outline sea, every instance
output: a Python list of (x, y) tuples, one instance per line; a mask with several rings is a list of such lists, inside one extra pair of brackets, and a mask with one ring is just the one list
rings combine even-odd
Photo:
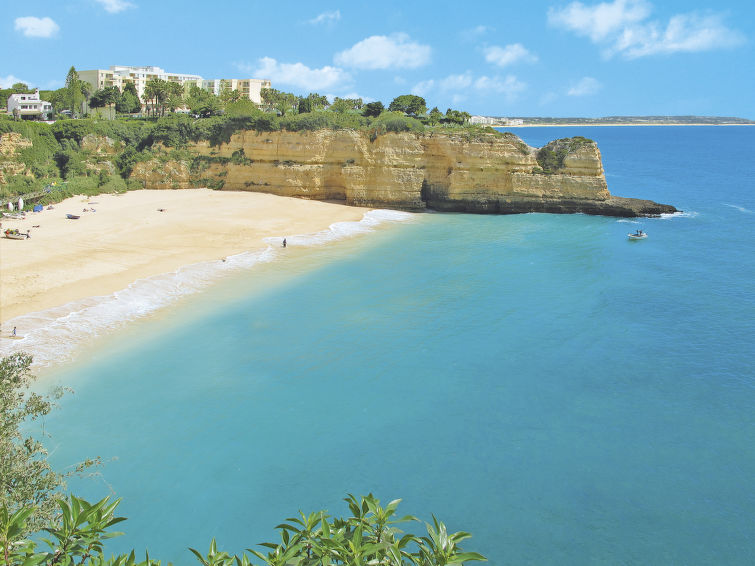
[[(69, 482), (71, 491), (90, 500), (118, 496), (125, 535), (108, 541), (105, 554), (129, 551), (178, 564), (194, 563), (189, 546), (207, 552), (211, 539), (231, 554), (280, 538), (274, 527), (289, 517), (324, 509), (334, 516), (347, 516), (346, 496), (372, 493), (385, 503), (401, 497), (399, 512), (474, 535), (461, 546), (486, 555), (492, 565), (746, 565), (755, 558), (755, 160), (755, 128), (742, 126), (517, 128), (514, 132), (532, 147), (577, 134), (598, 141), (611, 193), (672, 204), (684, 212), (646, 219), (540, 214), (501, 216), (375, 211), (359, 223), (335, 225), (323, 233), (289, 237), (289, 247), (235, 257), (229, 265), (204, 264), (138, 283), (111, 297), (97, 298), (64, 315), (49, 313), (37, 316), (37, 346), (47, 364), (40, 382), (73, 388), (43, 422), (53, 466), (67, 471), (86, 458), (101, 457), (104, 464)], [(639, 228), (648, 233), (646, 241), (628, 241), (627, 234)], [(424, 522), (403, 524), (406, 531), (424, 535)]]

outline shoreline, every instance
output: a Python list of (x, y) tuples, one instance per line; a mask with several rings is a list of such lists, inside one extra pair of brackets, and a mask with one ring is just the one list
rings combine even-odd
[[(143, 190), (117, 195), (100, 195), (92, 198), (72, 197), (43, 212), (28, 214), (25, 220), (2, 219), (3, 229), (31, 230), (30, 240), (0, 239), (3, 268), (0, 277), (0, 356), (23, 350), (35, 355), (35, 364), (47, 365), (59, 360), (58, 353), (75, 350), (78, 345), (137, 318), (145, 317), (238, 271), (272, 261), (285, 250), (280, 244), (285, 236), (292, 252), (364, 232), (380, 222), (405, 219), (406, 213), (381, 212), (339, 204), (305, 200), (258, 193), (212, 191), (208, 189)], [(68, 213), (81, 215), (79, 220), (66, 219)], [(16, 325), (18, 337), (10, 336)]]
[(602, 123), (596, 124), (574, 123), (547, 123), (543, 124), (531, 124), (511, 125), (491, 126), (495, 128), (516, 128), (539, 127), (608, 127), (612, 126), (631, 127), (646, 127), (661, 126), (665, 127), (680, 126), (709, 126), (716, 127), (755, 126), (755, 124), (717, 124), (695, 123), (650, 123), (646, 124), (628, 123)]

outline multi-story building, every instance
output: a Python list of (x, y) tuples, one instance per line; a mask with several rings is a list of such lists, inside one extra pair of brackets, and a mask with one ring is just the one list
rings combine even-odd
[(271, 81), (266, 79), (213, 79), (211, 80), (203, 80), (201, 87), (218, 95), (225, 89), (232, 90), (238, 90), (241, 94), (242, 98), (247, 98), (257, 104), (261, 104), (261, 90), (265, 88), (271, 88)]
[(27, 118), (48, 119), (52, 111), (52, 106), (50, 102), (40, 100), (39, 93), (39, 89), (35, 89), (35, 92), (31, 94), (11, 94), (8, 99), (7, 104), (7, 110), (8, 114), (13, 114), (17, 109), (18, 115), (22, 118)]
[(179, 83), (187, 89), (194, 85), (211, 91), (218, 95), (226, 87), (232, 90), (239, 90), (243, 96), (258, 104), (262, 103), (260, 93), (262, 88), (271, 88), (270, 80), (258, 79), (218, 79), (206, 80), (198, 75), (170, 73), (159, 67), (149, 66), (140, 67), (124, 66), (112, 66), (107, 70), (86, 70), (78, 72), (79, 78), (91, 85), (93, 91), (112, 86), (116, 86), (122, 91), (127, 83), (133, 83), (138, 94), (142, 98), (147, 82), (152, 79), (159, 79)]

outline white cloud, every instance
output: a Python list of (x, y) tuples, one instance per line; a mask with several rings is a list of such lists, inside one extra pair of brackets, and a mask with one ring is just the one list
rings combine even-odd
[(436, 81), (431, 79), (430, 80), (422, 81), (413, 86), (410, 93), (420, 96), (424, 96), (431, 92), (435, 90)]
[(597, 79), (590, 77), (584, 77), (571, 86), (567, 91), (567, 95), (572, 96), (585, 96), (595, 94), (602, 88), (602, 84)]
[(0, 88), (4, 89), (9, 88), (14, 84), (19, 83), (23, 83), (29, 85), (28, 82), (13, 75), (8, 75), (4, 77), (0, 76)]
[(714, 15), (700, 16), (696, 14), (681, 14), (672, 17), (665, 30), (659, 30), (657, 24), (653, 23), (643, 26), (626, 29), (616, 41), (613, 50), (622, 53), (630, 59), (656, 54), (669, 54), (679, 52), (693, 52), (706, 51), (719, 48), (733, 47), (744, 43), (744, 37), (737, 31), (728, 29), (723, 23), (720, 16)]
[(509, 75), (503, 78), (483, 76), (475, 77), (470, 71), (463, 74), (450, 75), (442, 79), (431, 79), (417, 83), (411, 90), (412, 94), (423, 96), (438, 92), (445, 94), (451, 94), (455, 103), (466, 98), (469, 93), (484, 94), (502, 94), (508, 99), (513, 99), (521, 92), (526, 89), (526, 84), (520, 81), (514, 75)]
[(551, 25), (572, 31), (578, 35), (588, 37), (592, 42), (602, 46), (604, 56), (609, 57), (617, 53), (628, 59), (657, 54), (704, 51), (720, 48), (733, 47), (744, 43), (745, 39), (741, 33), (726, 26), (721, 15), (715, 14), (700, 15), (696, 13), (678, 14), (671, 17), (667, 24), (654, 20), (648, 20), (652, 7), (646, 0), (616, 0), (589, 6), (576, 1), (563, 8), (549, 8), (548, 20)]
[(337, 53), (334, 58), (335, 64), (362, 69), (413, 69), (425, 65), (430, 61), (431, 51), (430, 47), (410, 40), (409, 36), (403, 33), (398, 33), (388, 36), (371, 36), (357, 43), (349, 49)]
[(573, 31), (580, 35), (588, 36), (592, 41), (597, 42), (615, 33), (619, 32), (627, 26), (640, 22), (649, 16), (651, 9), (650, 4), (644, 0), (615, 0), (610, 3), (604, 2), (590, 7), (576, 1), (561, 9), (549, 8), (548, 13), (548, 20), (551, 25), (568, 29)]
[(504, 95), (508, 98), (513, 98), (526, 89), (526, 83), (519, 80), (513, 75), (507, 75), (506, 78), (481, 76), (475, 81), (474, 86), (478, 91), (491, 92)]
[(281, 63), (270, 57), (264, 57), (258, 60), (257, 66), (241, 64), (237, 65), (241, 71), (248, 72), (256, 77), (270, 79), (276, 89), (278, 84), (288, 85), (310, 91), (317, 91), (342, 86), (351, 82), (351, 76), (341, 68), (329, 66), (313, 69), (299, 62), (295, 63)]
[(460, 32), (461, 38), (466, 41), (473, 41), (486, 34), (490, 32), (494, 31), (494, 28), (484, 25), (479, 25), (473, 28), (467, 29)]
[(316, 17), (308, 21), (308, 23), (313, 25), (328, 24), (332, 24), (341, 19), (341, 15), (340, 10), (333, 10), (335, 11), (321, 13)]
[(532, 63), (538, 60), (537, 56), (532, 53), (520, 43), (506, 45), (505, 47), (495, 46), (491, 46), (484, 49), (485, 58), (487, 62), (492, 63), (498, 66), (503, 67), (518, 62), (523, 62)]
[(40, 18), (29, 16), (27, 17), (20, 17), (15, 19), (15, 30), (22, 32), (24, 36), (29, 37), (49, 38), (55, 35), (60, 29), (57, 23), (48, 17)]
[(123, 11), (127, 9), (136, 7), (134, 4), (125, 0), (94, 0), (102, 5), (107, 12), (112, 13), (118, 13)]

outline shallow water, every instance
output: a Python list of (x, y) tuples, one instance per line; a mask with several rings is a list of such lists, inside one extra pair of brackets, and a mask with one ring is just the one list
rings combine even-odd
[[(342, 497), (371, 491), (384, 500), (404, 497), (400, 510), (428, 519), (433, 512), (453, 529), (473, 532), (465, 548), (485, 553), (493, 564), (749, 564), (755, 551), (753, 530), (755, 459), (755, 378), (752, 367), (754, 325), (753, 166), (748, 154), (755, 141), (755, 129), (743, 127), (521, 128), (515, 132), (533, 146), (572, 134), (598, 140), (612, 193), (676, 204), (685, 214), (639, 222), (578, 215), (487, 216), (424, 214), (389, 228), (260, 265), (181, 303), (160, 317), (132, 324), (72, 365), (52, 371), (50, 380), (70, 384), (76, 391), (44, 425), (52, 434), (52, 460), (61, 467), (96, 454), (108, 461), (97, 478), (73, 482), (74, 492), (95, 499), (112, 491), (121, 497), (127, 535), (109, 545), (113, 553), (134, 547), (166, 561), (192, 562), (187, 546), (206, 548), (212, 536), (231, 553), (276, 537), (273, 527), (298, 509), (346, 512)], [(647, 241), (628, 242), (625, 234), (640, 226), (650, 234)]]

